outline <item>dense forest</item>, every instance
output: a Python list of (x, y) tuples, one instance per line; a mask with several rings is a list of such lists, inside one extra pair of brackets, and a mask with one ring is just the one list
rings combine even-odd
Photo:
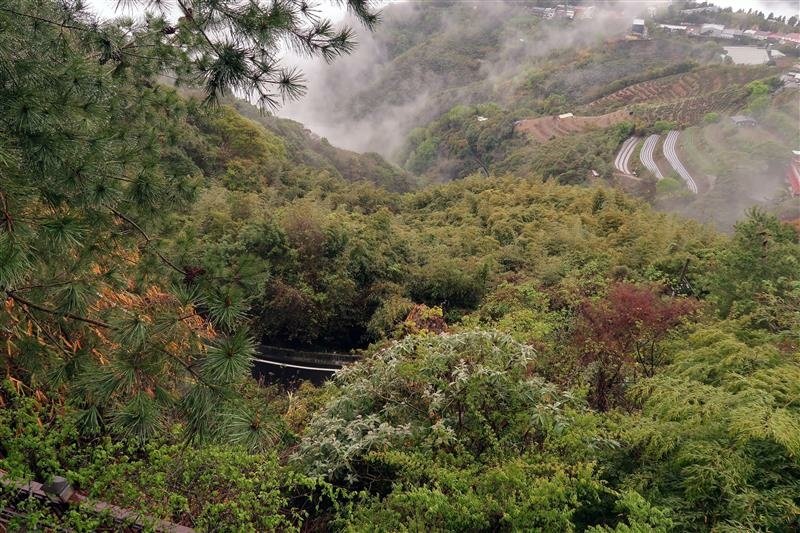
[[(498, 46), (534, 18), (497, 5), (472, 31), (497, 24), (496, 40), (464, 39), (465, 49), (452, 47), (455, 31), (465, 23), (464, 5), (389, 8), (385, 27), (368, 0), (344, 1), (359, 26), (386, 44), (388, 57), (416, 64), (424, 51), (441, 60), (442, 92), (475, 90), (475, 100), (453, 106), (446, 99), (408, 134), (400, 167), (376, 153), (349, 152), (270, 110), (304, 94), (302, 74), (274, 60), (283, 40), (334, 63), (352, 51), (352, 33), (308, 12), (303, 2), (178, 1), (178, 20), (147, 3), (148, 17), (100, 22), (78, 2), (10, 0), (0, 6), (0, 367), (0, 530), (87, 531), (133, 529), (87, 503), (102, 501), (200, 531), (796, 531), (800, 525), (800, 230), (765, 209), (749, 209), (728, 232), (654, 208), (646, 194), (633, 195), (611, 179), (613, 153), (634, 128), (655, 132), (666, 126), (647, 119), (648, 102), (620, 124), (536, 144), (514, 134), (515, 120), (589, 105), (626, 86), (706, 68), (741, 88), (741, 107), (771, 99), (763, 112), (778, 124), (792, 99), (774, 95), (770, 70), (735, 71), (715, 61), (716, 45), (677, 38), (636, 48), (638, 67), (622, 77), (613, 67), (636, 46), (625, 40), (589, 55), (581, 42), (531, 59), (531, 67), (492, 88), (467, 85), (441, 49), (457, 54), (498, 53)], [(261, 343), (297, 349), (356, 353), (361, 357), (323, 385), (256, 381), (251, 361)], [(59, 506), (22, 495), (20, 483), (48, 481), (62, 475), (87, 500)], [(396, 62), (373, 81), (388, 101), (404, 92)], [(342, 104), (355, 118), (383, 106), (356, 97)]]

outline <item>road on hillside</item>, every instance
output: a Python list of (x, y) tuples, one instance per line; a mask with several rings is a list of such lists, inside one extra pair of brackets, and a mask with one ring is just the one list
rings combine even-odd
[(654, 154), (655, 148), (659, 140), (660, 136), (656, 134), (648, 136), (644, 143), (642, 150), (640, 154), (640, 158), (645, 167), (660, 180), (664, 178), (654, 159)]
[(679, 135), (678, 131), (673, 130), (668, 133), (664, 145), (664, 154), (670, 164), (674, 169), (686, 183), (691, 192), (697, 195), (698, 191), (697, 184), (685, 167), (678, 158), (676, 151), (676, 146)]
[(308, 380), (319, 385), (331, 377), (344, 366), (359, 360), (358, 356), (328, 352), (316, 352), (297, 350), (260, 344), (258, 348), (257, 357), (253, 358), (252, 375), (259, 380), (271, 383), (280, 383), (285, 386), (294, 386), (305, 380)]
[(633, 136), (624, 141), (621, 148), (616, 157), (614, 164), (616, 169), (620, 172), (627, 175), (632, 175), (629, 165), (630, 158), (639, 139), (638, 137)]

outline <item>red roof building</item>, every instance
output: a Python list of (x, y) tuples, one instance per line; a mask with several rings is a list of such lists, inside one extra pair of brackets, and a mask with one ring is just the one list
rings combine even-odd
[(789, 42), (796, 44), (800, 44), (800, 33), (789, 33), (791, 34), (786, 34), (783, 36), (783, 40)]

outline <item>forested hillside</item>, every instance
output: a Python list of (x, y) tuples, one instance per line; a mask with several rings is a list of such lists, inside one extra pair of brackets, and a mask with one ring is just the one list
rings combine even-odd
[[(182, 525), (200, 531), (796, 531), (800, 518), (800, 232), (761, 209), (751, 209), (727, 233), (656, 209), (606, 180), (585, 178), (587, 167), (611, 177), (613, 153), (637, 125), (634, 120), (524, 146), (514, 132), (515, 109), (543, 115), (601, 100), (622, 88), (606, 72), (633, 49), (655, 78), (705, 72), (696, 65), (674, 63), (686, 52), (699, 64), (713, 59), (708, 46), (675, 38), (672, 60), (648, 62), (655, 51), (628, 41), (589, 55), (579, 48), (552, 54), (508, 85), (504, 102), (456, 106), (412, 134), (404, 170), (376, 155), (342, 150), (294, 121), (274, 117), (268, 108), (302, 92), (298, 74), (266, 64), (276, 34), (300, 36), (311, 54), (336, 57), (350, 51), (347, 32), (307, 18), (299, 3), (252, 3), (241, 12), (234, 1), (180, 3), (180, 21), (153, 13), (146, 23), (100, 22), (80, 7), (47, 1), (17, 0), (0, 8), (0, 102), (0, 188), (0, 368), (0, 530), (134, 530), (109, 503), (127, 509), (155, 531)], [(432, 42), (422, 35), (470, 22), (465, 6), (444, 3), (441, 12), (406, 6), (413, 13), (377, 26), (370, 2), (349, 1), (350, 11), (383, 42), (392, 61), (456, 36), (445, 30)], [(261, 344), (320, 351), (353, 352), (361, 357), (323, 385), (252, 379), (252, 361)], [(795, 93), (771, 93), (768, 83), (714, 66), (706, 67), (746, 88), (745, 105), (764, 107), (764, 128), (782, 128)], [(66, 502), (29, 497), (27, 481), (48, 482), (61, 475), (80, 493)], [(509, 6), (493, 8), (486, 20), (512, 34), (533, 20)], [(706, 119), (692, 133), (713, 147), (723, 126)], [(261, 93), (261, 111), (230, 94), (244, 88)], [(239, 43), (214, 40), (220, 23), (242, 37)], [(597, 79), (591, 96), (573, 87)], [(625, 87), (647, 82), (631, 70)]]
[[(311, 85), (309, 98), (283, 112), (309, 123), (313, 129), (363, 150), (373, 150), (404, 163), (408, 149), (404, 142), (409, 132), (462, 105), (497, 104), (508, 116), (518, 120), (537, 113), (550, 114), (587, 102), (615, 86), (686, 70), (692, 66), (718, 62), (721, 46), (675, 37), (664, 42), (625, 42), (628, 21), (622, 13), (590, 20), (544, 20), (529, 7), (500, 1), (478, 7), (472, 3), (437, 1), (428, 5), (398, 4), (385, 9), (381, 31), (373, 36), (360, 35), (370, 45), (332, 68), (318, 68), (319, 79)], [(336, 108), (328, 105), (329, 97), (342, 101)]]
[[(628, 12), (578, 6), (571, 18), (542, 14), (543, 6), (498, 2), (486, 6), (438, 1), (427, 6), (393, 5), (386, 9), (382, 32), (365, 38), (370, 46), (333, 68), (320, 68), (307, 100), (282, 112), (303, 119), (338, 143), (379, 152), (426, 183), (440, 183), (477, 174), (535, 176), (571, 185), (598, 180), (644, 198), (660, 209), (676, 212), (727, 230), (754, 204), (790, 220), (799, 215), (786, 198), (785, 171), (793, 146), (767, 147), (771, 134), (759, 136), (745, 164), (747, 176), (731, 171), (730, 156), (696, 146), (693, 128), (743, 115), (774, 123), (768, 127), (777, 137), (793, 137), (797, 129), (794, 118), (777, 127), (772, 119), (789, 105), (798, 106), (796, 85), (781, 80), (799, 69), (791, 64), (799, 49), (790, 42), (715, 38), (701, 33), (705, 23), (731, 25), (731, 31), (791, 32), (798, 21), (729, 9), (682, 13), (681, 9), (694, 7), (691, 2), (679, 2), (647, 15), (647, 37), (631, 35), (630, 24), (637, 7)], [(678, 146), (679, 158), (699, 185), (697, 197), (682, 184), (683, 180), (663, 158), (661, 174), (652, 174), (636, 163), (641, 145), (634, 146), (633, 173), (619, 172), (614, 160), (625, 140), (687, 130)], [(731, 44), (763, 54), (763, 64), (734, 65), (726, 49)], [(326, 105), (330, 97), (341, 99), (341, 106)], [(589, 16), (576, 10), (593, 8)]]
[[(778, 69), (714, 65), (716, 44), (667, 36), (658, 41), (620, 41), (607, 43), (599, 49), (572, 48), (531, 64), (507, 84), (507, 92), (488, 97), (473, 106), (458, 105), (410, 134), (397, 160), (409, 170), (421, 174), (431, 181), (458, 179), (472, 173), (499, 174), (510, 172), (552, 177), (564, 183), (590, 182), (592, 171), (612, 183), (614, 154), (622, 141), (630, 135), (700, 124), (708, 113), (731, 115), (747, 107), (749, 93), (748, 84), (760, 79), (776, 90)], [(577, 116), (570, 120), (559, 120), (557, 114), (571, 113)]]

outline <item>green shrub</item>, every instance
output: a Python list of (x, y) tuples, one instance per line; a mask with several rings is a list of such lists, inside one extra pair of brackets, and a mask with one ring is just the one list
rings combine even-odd
[(657, 133), (663, 134), (671, 130), (677, 129), (678, 126), (676, 122), (672, 121), (662, 120), (657, 120), (653, 126), (653, 130)]
[(671, 176), (666, 176), (661, 180), (656, 183), (656, 189), (658, 194), (663, 195), (669, 195), (674, 193), (683, 189), (682, 181)]

